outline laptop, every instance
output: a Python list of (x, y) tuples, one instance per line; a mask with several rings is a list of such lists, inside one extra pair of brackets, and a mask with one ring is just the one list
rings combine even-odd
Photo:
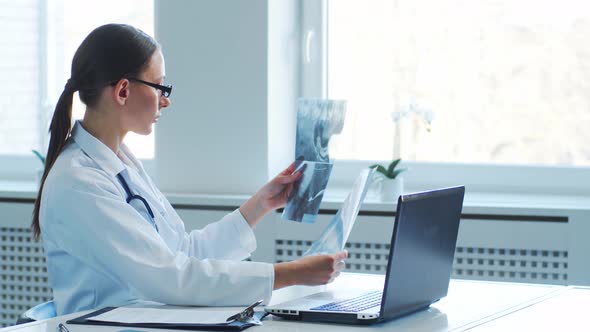
[(318, 321), (353, 324), (369, 324), (392, 319), (427, 308), (433, 303), (447, 295), (454, 255), (465, 190), (464, 186), (459, 186), (403, 195), (399, 196), (390, 246), (389, 256), (383, 289), (369, 292), (365, 289), (337, 288), (264, 308), (267, 312), (284, 318), (307, 321)]

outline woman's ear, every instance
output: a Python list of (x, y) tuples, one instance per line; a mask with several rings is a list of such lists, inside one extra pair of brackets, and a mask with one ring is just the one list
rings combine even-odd
[(130, 93), (130, 84), (129, 80), (125, 79), (120, 79), (117, 83), (114, 88), (114, 98), (117, 103), (117, 104), (122, 105), (120, 106), (125, 105), (125, 104)]

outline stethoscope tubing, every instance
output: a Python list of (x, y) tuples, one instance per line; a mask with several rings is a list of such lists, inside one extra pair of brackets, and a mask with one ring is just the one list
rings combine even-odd
[(149, 204), (145, 198), (139, 195), (137, 195), (133, 194), (126, 181), (120, 172), (117, 176), (117, 177), (121, 183), (127, 195), (126, 201), (129, 205), (132, 200), (136, 199), (142, 202), (148, 212), (148, 213), (152, 219), (152, 223), (158, 233), (159, 231), (157, 225), (155, 221), (155, 216)]

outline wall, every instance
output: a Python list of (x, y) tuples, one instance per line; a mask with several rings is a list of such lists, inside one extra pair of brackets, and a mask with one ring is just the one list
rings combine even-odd
[(213, 193), (250, 193), (266, 179), (267, 133), (266, 129), (267, 57), (267, 35), (266, 2), (261, 0), (239, 2), (226, 0), (216, 1), (178, 1), (160, 1), (156, 2), (156, 36), (161, 43), (166, 60), (167, 80), (175, 85), (171, 106), (160, 121), (156, 133), (156, 176), (162, 191)]
[(288, 163), (293, 155), (295, 119), (293, 109), (297, 92), (297, 1), (268, 2), (263, 0), (243, 1), (190, 1), (186, 0), (166, 1), (157, 0), (156, 5), (156, 36), (162, 46), (166, 62), (167, 81), (173, 83), (172, 106), (165, 111), (156, 129), (156, 179), (162, 191), (214, 194), (251, 194)]
[(269, 1), (268, 6), (268, 85), (268, 154), (267, 158), (268, 162), (269, 177), (276, 175), (291, 162), (295, 154), (296, 100), (301, 94), (299, 85), (300, 77), (299, 63), (300, 45), (299, 22), (300, 13), (299, 0), (282, 0), (280, 1)]

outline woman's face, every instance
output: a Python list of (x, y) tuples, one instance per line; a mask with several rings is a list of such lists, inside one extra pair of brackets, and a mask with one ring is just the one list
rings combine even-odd
[[(170, 105), (170, 100), (166, 97), (162, 95), (162, 91), (142, 83), (134, 81), (130, 81), (129, 95), (125, 123), (128, 130), (141, 135), (147, 135), (151, 133), (153, 129), (153, 124), (157, 122), (161, 114), (161, 110)], [(147, 67), (137, 78), (152, 83), (164, 85), (165, 71), (165, 63), (161, 52), (158, 49), (152, 56)]]

